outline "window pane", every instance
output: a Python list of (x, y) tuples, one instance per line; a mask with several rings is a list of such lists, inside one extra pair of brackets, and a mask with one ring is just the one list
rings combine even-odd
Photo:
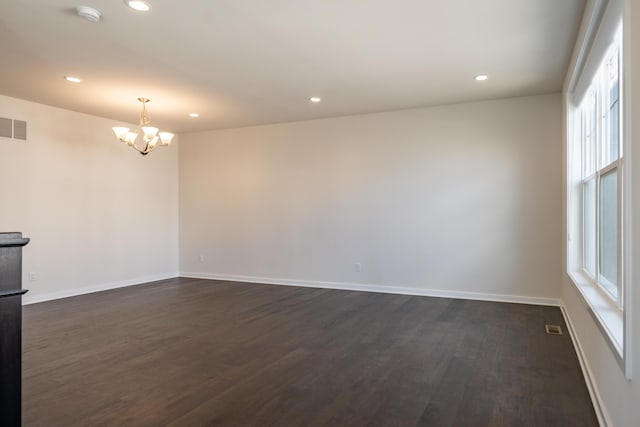
[(600, 167), (605, 167), (618, 159), (619, 147), (619, 129), (620, 125), (619, 120), (619, 48), (615, 44), (611, 49), (607, 60), (605, 68), (600, 71), (603, 72), (601, 105), (603, 117), (602, 139)]
[(615, 169), (600, 177), (600, 243), (599, 258), (600, 276), (599, 281), (613, 296), (617, 298), (618, 292), (618, 171)]
[(583, 184), (583, 219), (584, 223), (583, 240), (583, 261), (585, 270), (595, 278), (596, 262), (596, 191), (595, 178), (593, 178)]
[(608, 148), (608, 164), (618, 159), (619, 145), (619, 92), (618, 81), (617, 78), (610, 89), (610, 98), (611, 104), (609, 108), (609, 137), (607, 142)]
[(581, 107), (583, 122), (584, 141), (583, 148), (583, 157), (584, 161), (583, 168), (583, 179), (595, 173), (596, 167), (596, 122), (595, 118), (596, 110), (595, 106), (596, 98), (595, 90), (592, 87), (585, 98)]

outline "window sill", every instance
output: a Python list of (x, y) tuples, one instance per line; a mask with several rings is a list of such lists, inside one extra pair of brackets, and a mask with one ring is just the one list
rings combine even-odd
[(613, 352), (620, 365), (624, 368), (623, 354), (624, 330), (624, 320), (623, 313), (606, 297), (602, 293), (596, 286), (584, 273), (575, 271), (569, 273), (569, 276), (579, 291), (589, 312), (595, 321)]

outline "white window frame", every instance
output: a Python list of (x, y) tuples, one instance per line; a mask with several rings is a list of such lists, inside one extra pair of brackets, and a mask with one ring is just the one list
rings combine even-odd
[[(625, 42), (628, 38), (624, 28), (617, 30), (619, 47), (618, 80), (618, 107), (619, 133), (618, 159), (605, 165), (600, 164), (603, 132), (608, 131), (600, 106), (606, 104), (596, 100), (595, 124), (596, 146), (595, 167), (587, 177), (584, 163), (585, 157), (583, 138), (585, 132), (582, 107), (585, 101), (576, 104), (572, 94), (569, 90), (565, 99), (567, 132), (567, 225), (568, 229), (567, 260), (567, 273), (578, 289), (588, 311), (591, 314), (627, 378), (631, 378), (630, 336), (629, 321), (630, 314), (627, 281), (630, 276), (630, 265), (624, 261), (630, 252), (630, 236), (625, 236), (626, 225), (630, 224), (630, 193), (625, 184), (629, 176), (625, 163), (625, 157), (628, 151), (629, 122), (627, 93), (630, 85), (625, 85), (625, 79), (629, 74), (625, 60), (628, 56), (628, 47)], [(603, 175), (617, 168), (618, 236), (617, 271), (618, 291), (615, 297), (600, 281), (600, 184), (600, 180)], [(595, 178), (596, 188), (596, 220), (595, 275), (590, 274), (585, 268), (584, 249), (584, 185), (590, 178)], [(605, 66), (611, 54), (607, 53), (602, 60), (598, 70)], [(576, 83), (574, 79), (568, 86), (575, 88)], [(603, 77), (598, 71), (593, 78)]]
[[(623, 185), (624, 150), (622, 140), (623, 131), (622, 122), (622, 48), (621, 41), (622, 33), (620, 29), (616, 40), (602, 63), (590, 90), (576, 113), (580, 115), (581, 125), (581, 131), (578, 142), (581, 146), (581, 162), (582, 172), (581, 189), (584, 196), (584, 189), (589, 181), (594, 180), (595, 184), (595, 230), (591, 230), (595, 237), (595, 270), (593, 274), (586, 269), (584, 239), (581, 248), (582, 271), (601, 294), (605, 298), (614, 304), (615, 309), (622, 313), (624, 305), (624, 289), (623, 270), (624, 248), (623, 217), (624, 198)], [(614, 170), (617, 172), (617, 274), (618, 283), (612, 285), (600, 272), (601, 264), (601, 178)], [(609, 89), (607, 82), (607, 64), (614, 54), (617, 54), (618, 70), (618, 157), (605, 165), (603, 160), (605, 147), (605, 141), (610, 135), (610, 121), (608, 117), (610, 104)], [(586, 152), (587, 145), (586, 138), (588, 123), (585, 117), (590, 112), (592, 116), (593, 124), (590, 137), (593, 151), (590, 158)], [(583, 195), (581, 217), (583, 237), (586, 232), (584, 223), (585, 201)], [(593, 96), (593, 111), (584, 111), (584, 103), (591, 102)], [(595, 164), (591, 165), (586, 164), (588, 159)], [(615, 295), (610, 289), (615, 288)]]

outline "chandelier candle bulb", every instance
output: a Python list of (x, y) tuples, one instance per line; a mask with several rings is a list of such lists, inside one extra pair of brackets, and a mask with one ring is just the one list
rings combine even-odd
[(112, 128), (117, 138), (120, 140), (124, 139), (128, 132), (129, 132), (129, 128), (123, 127), (114, 127)]
[(174, 136), (174, 134), (169, 132), (159, 132), (159, 136), (161, 141), (161, 145), (164, 146), (168, 146), (171, 142)]
[(137, 133), (133, 132), (127, 132), (127, 133), (124, 138), (124, 142), (125, 142), (129, 145), (133, 145), (137, 137)]
[(159, 129), (154, 127), (148, 126), (144, 126), (146, 127), (142, 127), (142, 129), (144, 133), (145, 138), (150, 140), (154, 138), (158, 132)]

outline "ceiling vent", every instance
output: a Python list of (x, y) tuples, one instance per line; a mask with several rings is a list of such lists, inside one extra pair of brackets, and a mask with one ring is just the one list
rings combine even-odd
[(5, 118), (0, 118), (0, 138), (5, 138), (23, 141), (27, 141), (27, 125), (26, 121), (16, 120)]

